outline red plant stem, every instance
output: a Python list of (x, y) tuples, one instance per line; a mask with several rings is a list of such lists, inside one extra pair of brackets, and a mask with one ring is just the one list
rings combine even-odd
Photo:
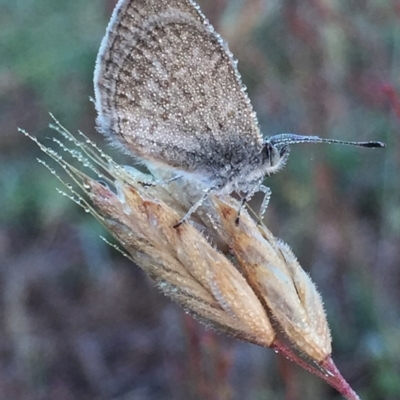
[(298, 355), (291, 349), (284, 344), (277, 340), (273, 344), (272, 348), (281, 353), (288, 359), (294, 362), (309, 372), (317, 376), (326, 382), (344, 396), (348, 400), (360, 400), (360, 398), (343, 377), (330, 357), (318, 365), (327, 372), (324, 373), (316, 367), (314, 367)]
[(360, 400), (360, 398), (354, 390), (350, 386), (340, 373), (332, 359), (330, 357), (324, 361), (321, 365), (324, 368), (329, 372), (329, 376), (324, 380), (340, 392), (346, 399), (351, 400)]

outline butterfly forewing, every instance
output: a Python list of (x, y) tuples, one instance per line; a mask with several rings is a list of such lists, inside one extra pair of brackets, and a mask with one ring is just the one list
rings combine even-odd
[(231, 53), (193, 2), (184, 0), (167, 1), (163, 0), (121, 0), (114, 12), (98, 55), (95, 77), (95, 90), (99, 129), (124, 146), (134, 155), (147, 161), (155, 162), (186, 171), (206, 172), (245, 162), (251, 155), (261, 152), (262, 140), (255, 115), (242, 85)]

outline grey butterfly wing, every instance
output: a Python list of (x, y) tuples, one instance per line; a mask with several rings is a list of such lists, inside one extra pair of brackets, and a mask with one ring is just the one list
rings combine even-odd
[(194, 3), (189, 0), (121, 0), (116, 7), (99, 51), (94, 78), (98, 128), (120, 144), (132, 154), (145, 160), (187, 171), (208, 172), (242, 163), (261, 151), (262, 141), (254, 111), (242, 86), (235, 62), (225, 43), (219, 37)]

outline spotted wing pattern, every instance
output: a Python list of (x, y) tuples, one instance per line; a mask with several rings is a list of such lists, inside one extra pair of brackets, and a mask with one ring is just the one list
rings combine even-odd
[(193, 1), (189, 0), (121, 0), (116, 6), (98, 55), (94, 79), (96, 108), (98, 113), (97, 123), (99, 130), (124, 147), (130, 153), (145, 161), (154, 162), (184, 171), (213, 174), (217, 171), (244, 163), (255, 154), (261, 152), (262, 140), (256, 117), (236, 69), (236, 63), (226, 44), (214, 30)]

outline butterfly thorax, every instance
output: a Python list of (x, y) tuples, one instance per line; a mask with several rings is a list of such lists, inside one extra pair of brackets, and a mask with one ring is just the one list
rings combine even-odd
[(216, 188), (220, 188), (218, 192), (225, 194), (229, 194), (233, 192), (254, 192), (256, 188), (260, 185), (266, 176), (269, 176), (283, 168), (289, 155), (289, 146), (275, 146), (265, 139), (261, 152), (253, 155), (253, 157), (235, 165), (230, 164), (218, 170), (214, 170), (213, 180)]

